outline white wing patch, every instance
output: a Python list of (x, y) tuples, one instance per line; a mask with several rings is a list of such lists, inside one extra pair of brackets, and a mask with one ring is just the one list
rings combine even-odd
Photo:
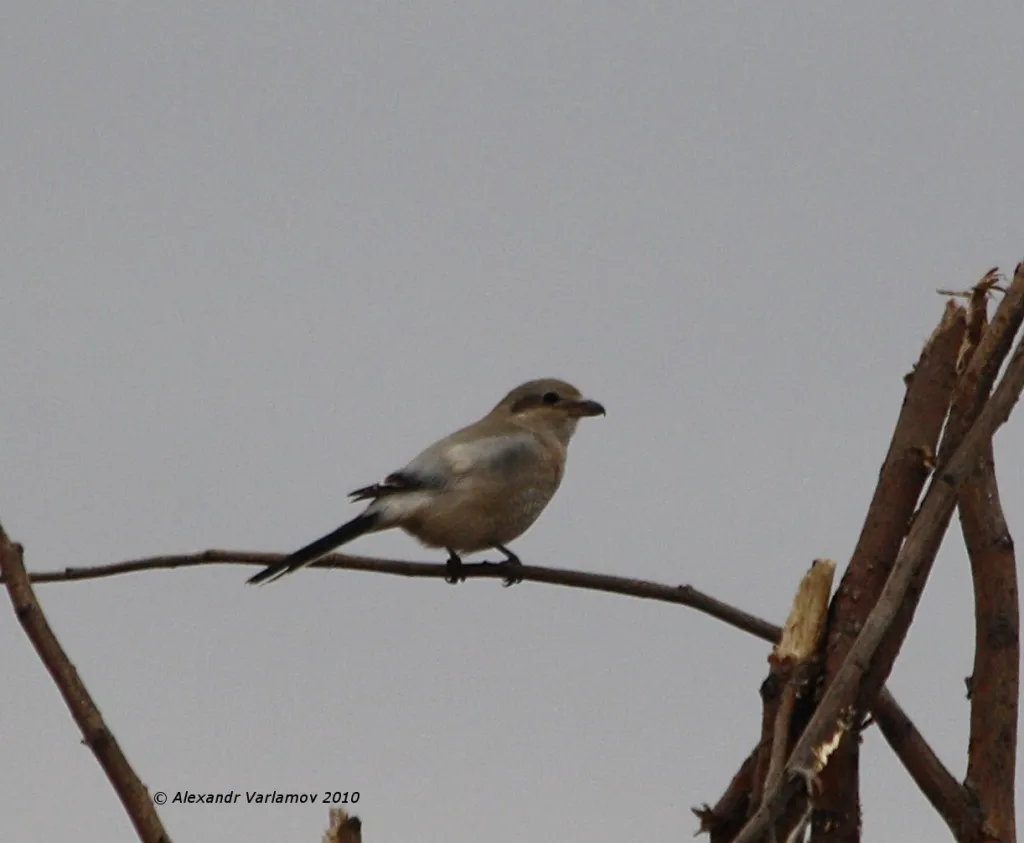
[(525, 437), (495, 436), (453, 445), (448, 448), (445, 457), (451, 472), (456, 475), (463, 475), (475, 470), (480, 471), (511, 472), (521, 465), (525, 458), (535, 457), (532, 447), (532, 440)]
[(473, 467), (475, 461), (478, 457), (479, 449), (478, 443), (464, 443), (452, 447), (448, 450), (447, 455), (449, 465), (452, 472), (456, 474), (464, 474), (469, 472)]

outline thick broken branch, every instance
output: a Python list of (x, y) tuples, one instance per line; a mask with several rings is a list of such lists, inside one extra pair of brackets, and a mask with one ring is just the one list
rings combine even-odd
[[(829, 631), (825, 671), (825, 687), (834, 680), (868, 615), (879, 598), (909, 526), (916, 505), (930, 471), (928, 456), (934, 455), (956, 381), (956, 364), (966, 329), (965, 310), (950, 301), (946, 306), (939, 324), (927, 342), (912, 373), (908, 377), (905, 397), (860, 535), (833, 602)], [(859, 791), (859, 742), (854, 734), (844, 737), (821, 777), (821, 786), (812, 820), (815, 843), (852, 843), (859, 839), (860, 825)]]
[[(958, 363), (960, 373), (937, 457), (937, 475), (941, 474), (987, 400), (998, 372), (1024, 319), (1024, 275), (1019, 267), (987, 330), (985, 324), (987, 297), (996, 277), (991, 272), (973, 289), (967, 333)], [(863, 711), (870, 705), (872, 696), (885, 678), (901, 646), (905, 631), (911, 624), (943, 537), (944, 530), (935, 532), (930, 545), (923, 549), (924, 560), (912, 579), (906, 596), (896, 610), (891, 631), (879, 648), (874, 669), (865, 676), (858, 704)], [(971, 793), (965, 790), (963, 794), (947, 794), (947, 799), (936, 804), (936, 808), (948, 823), (956, 838), (963, 843), (974, 843), (985, 838), (984, 817)], [(991, 452), (991, 441), (982, 447), (982, 454)]]
[[(835, 566), (830, 560), (816, 560), (801, 582), (780, 638), (769, 657), (770, 674), (761, 687), (763, 703), (761, 738), (756, 751), (756, 764), (751, 783), (747, 810), (748, 816), (754, 813), (765, 798), (769, 798), (777, 789), (792, 740), (802, 730), (813, 708), (813, 692), (820, 667), (818, 652), (824, 632)], [(806, 819), (804, 805), (796, 802), (787, 813), (776, 822), (774, 832), (776, 839), (788, 839)]]
[(815, 661), (825, 625), (836, 564), (830, 560), (816, 560), (802, 581), (779, 642), (775, 647), (771, 659), (773, 668), (785, 682), (773, 731), (771, 756), (764, 787), (765, 798), (770, 798), (777, 790), (788, 753), (791, 723), (797, 698), (805, 693), (814, 678)]
[[(973, 289), (967, 329), (956, 362), (958, 377), (952, 397), (950, 410), (936, 461), (941, 472), (984, 404), (998, 370), (1024, 317), (1024, 284), (1018, 275), (999, 308), (990, 331), (983, 331), (987, 297), (995, 282), (995, 274), (990, 272)], [(815, 816), (814, 842), (854, 841), (859, 837), (859, 809), (851, 800), (856, 788), (858, 744), (852, 735), (846, 735), (822, 775), (822, 791)], [(919, 784), (960, 841), (975, 841), (981, 833), (981, 815), (969, 794), (960, 785), (949, 780), (943, 768), (929, 751), (913, 758)], [(902, 643), (904, 632), (911, 623), (944, 533), (944, 528), (934, 533), (934, 546), (924, 549), (925, 561), (914, 576), (906, 599), (900, 604), (893, 622), (894, 633), (880, 646), (877, 658), (879, 671), (865, 677), (857, 709), (866, 710), (895, 658)], [(878, 718), (884, 732), (897, 740), (903, 731), (891, 729), (884, 714)], [(859, 615), (854, 604), (845, 608), (859, 624), (864, 613), (863, 602)], [(850, 603), (864, 600), (867, 595), (855, 587)], [(860, 578), (853, 579), (851, 575), (857, 556), (856, 552), (847, 576), (856, 585)]]
[(0, 526), (0, 568), (18, 619), (54, 681), (89, 747), (110, 781), (143, 843), (171, 843), (163, 827), (145, 787), (124, 756), (85, 687), (51, 629), (34, 595), (22, 562), (21, 547), (11, 543)]
[(826, 691), (814, 715), (794, 749), (786, 769), (786, 781), (776, 798), (765, 800), (755, 816), (737, 837), (735, 843), (752, 843), (762, 835), (771, 821), (782, 814), (793, 798), (824, 765), (823, 756), (831, 752), (837, 739), (849, 725), (851, 716), (855, 714), (863, 680), (867, 674), (876, 681), (888, 676), (897, 647), (891, 647), (883, 659), (875, 657), (886, 638), (900, 644), (906, 632), (906, 625), (895, 626), (894, 621), (919, 569), (926, 563), (948, 521), (960, 489), (969, 478), (983, 449), (996, 431), (1008, 418), (1024, 387), (1024, 342), (1020, 342), (1001, 382), (946, 466), (935, 475), (882, 594), (833, 682)]

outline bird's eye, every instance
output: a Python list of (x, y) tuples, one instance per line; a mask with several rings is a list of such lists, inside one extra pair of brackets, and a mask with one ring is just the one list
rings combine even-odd
[(551, 405), (555, 405), (559, 400), (559, 395), (555, 392), (547, 392), (542, 396), (542, 400), (544, 404)]

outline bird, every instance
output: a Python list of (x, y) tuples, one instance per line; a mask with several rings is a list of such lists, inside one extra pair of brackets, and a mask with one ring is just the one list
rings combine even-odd
[[(493, 549), (504, 555), (506, 569), (521, 566), (519, 558), (507, 547), (534, 523), (560, 486), (564, 473), (568, 446), (581, 418), (605, 415), (605, 409), (599, 402), (585, 398), (573, 385), (553, 377), (529, 381), (514, 388), (481, 419), (430, 445), (402, 468), (386, 476), (383, 481), (354, 490), (348, 496), (353, 502), (370, 501), (362, 512), (333, 531), (262, 570), (248, 580), (249, 584), (267, 583), (305, 567), (336, 548), (367, 534), (398, 528), (417, 539), (423, 546), (447, 550), (446, 580), (457, 584), (463, 578), (461, 554)], [(511, 574), (504, 579), (507, 586), (518, 580)]]

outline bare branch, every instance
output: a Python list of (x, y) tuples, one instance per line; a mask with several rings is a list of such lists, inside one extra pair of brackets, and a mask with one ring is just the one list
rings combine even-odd
[[(966, 786), (977, 800), (989, 835), (998, 840), (1011, 841), (1016, 839), (1014, 806), (1019, 682), (1019, 607), (1013, 542), (1000, 504), (992, 447), (990, 441), (983, 450), (977, 471), (961, 491), (958, 502), (961, 526), (969, 556), (975, 597), (976, 636), (974, 669), (971, 681), (971, 723)], [(972, 314), (978, 335), (984, 330), (985, 310), (983, 298), (972, 299)], [(1024, 275), (1024, 265), (1018, 265), (1013, 286)], [(988, 385), (982, 381), (976, 388), (987, 392)]]
[(981, 812), (968, 790), (953, 776), (934, 752), (894, 698), (884, 688), (872, 709), (872, 715), (884, 737), (927, 799), (948, 825), (956, 840), (977, 840), (982, 826)]
[[(928, 455), (934, 455), (956, 381), (956, 363), (966, 330), (965, 310), (950, 301), (945, 307), (939, 324), (925, 345), (912, 373), (906, 377), (906, 394), (865, 520), (856, 546), (833, 601), (825, 669), (825, 686), (833, 681), (884, 586), (910, 524), (914, 510), (930, 471)], [(860, 824), (859, 795), (859, 742), (852, 736), (842, 741), (823, 775), (812, 821), (815, 843), (839, 843), (859, 840)]]
[[(780, 631), (777, 626), (714, 598), (689, 585), (670, 586), (643, 580), (571, 570), (525, 565), (515, 570), (518, 579), (618, 594), (688, 606), (764, 640), (775, 641)], [(98, 578), (150, 570), (173, 569), (215, 564), (250, 565), (266, 566), (285, 558), (286, 554), (217, 550), (208, 550), (197, 554), (153, 557), (94, 567), (68, 568), (63, 571), (33, 573), (31, 577), (33, 583), (63, 582)], [(342, 554), (329, 554), (309, 567), (374, 572), (408, 577), (444, 579), (447, 574), (446, 565), (440, 564), (380, 559)], [(499, 563), (463, 564), (462, 574), (466, 579), (479, 578), (503, 579), (508, 571)]]
[(23, 565), (21, 547), (11, 543), (0, 526), (0, 565), (14, 609), (19, 621), (57, 686), (82, 734), (114, 788), (143, 843), (170, 843), (145, 787), (127, 761), (80, 678), (51, 629), (35, 597)]
[(986, 825), (995, 839), (1008, 842), (1016, 839), (1014, 807), (1019, 687), (1019, 611), (1014, 548), (1000, 505), (990, 442), (979, 471), (961, 493), (959, 500), (960, 520), (970, 559), (975, 598), (976, 640), (973, 673), (970, 681), (971, 695), (970, 732), (966, 786), (978, 800)]
[[(823, 748), (831, 742), (837, 731), (855, 710), (862, 683), (870, 670), (872, 679), (884, 679), (891, 669), (892, 661), (906, 631), (906, 625), (895, 626), (894, 621), (918, 571), (928, 560), (928, 553), (939, 544), (936, 538), (945, 529), (960, 489), (973, 472), (980, 454), (995, 432), (1008, 418), (1024, 387), (1024, 342), (1020, 342), (1002, 380), (945, 468), (939, 470), (932, 482), (880, 598), (835, 679), (826, 691), (814, 716), (795, 747), (786, 769), (787, 780), (778, 796), (763, 803), (757, 814), (737, 837), (735, 843), (752, 843), (762, 835), (772, 818), (779, 816), (792, 799), (802, 788), (801, 778), (806, 778)], [(891, 633), (889, 658), (875, 660), (880, 647)], [(982, 342), (979, 353), (998, 324), (998, 315)], [(999, 348), (999, 342), (993, 341), (988, 348)]]
[[(588, 589), (690, 606), (765, 641), (775, 642), (781, 633), (781, 627), (708, 596), (689, 586), (672, 586), (646, 581), (571, 570), (524, 566), (516, 574), (524, 580)], [(38, 572), (31, 574), (32, 583), (70, 582), (102, 578), (140, 572), (225, 564), (263, 567), (283, 559), (286, 554), (221, 550), (209, 550), (196, 554), (157, 556), (92, 567), (67, 568), (62, 571)], [(944, 792), (933, 785), (936, 778), (957, 788), (961, 787), (942, 764), (892, 696), (884, 689), (872, 709), (887, 739), (925, 795)], [(313, 564), (313, 568), (373, 572), (400, 576), (444, 579), (448, 572), (444, 564), (378, 559), (340, 554), (332, 554)], [(500, 565), (464, 564), (463, 573), (467, 578), (502, 578)]]
[[(959, 376), (937, 460), (940, 475), (987, 399), (998, 371), (1024, 318), (1024, 278), (1018, 270), (987, 331), (984, 324), (987, 298), (996, 277), (991, 271), (971, 292), (971, 306), (967, 332), (958, 360)], [(966, 842), (982, 839), (984, 818), (972, 794), (959, 784), (954, 785), (934, 773), (941, 768), (928, 752), (909, 760), (923, 777), (918, 783), (948, 824), (957, 840)], [(897, 608), (893, 621), (893, 632), (883, 642), (876, 657), (878, 671), (869, 671), (862, 685), (859, 705), (863, 709), (869, 705), (871, 696), (887, 673), (902, 643), (902, 633), (911, 623), (942, 539), (939, 531), (924, 552), (925, 560), (912, 579), (907, 596)], [(982, 449), (990, 452), (990, 442)], [(886, 723), (879, 717), (883, 730)]]

